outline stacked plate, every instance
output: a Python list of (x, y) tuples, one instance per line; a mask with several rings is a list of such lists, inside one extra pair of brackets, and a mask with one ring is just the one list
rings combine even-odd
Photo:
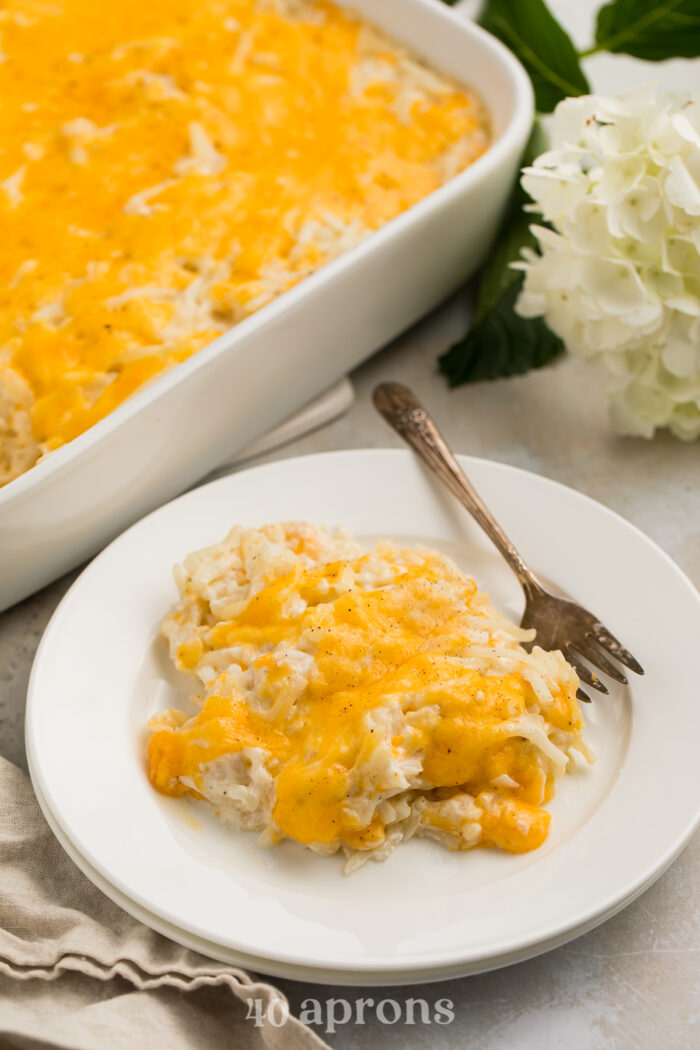
[(452, 555), (507, 614), (517, 619), (523, 606), (518, 584), (471, 520), (432, 481), (408, 452), (372, 450), (310, 456), (259, 467), (213, 482), (159, 509), (123, 534), (90, 564), (62, 601), (43, 638), (30, 681), (26, 741), (34, 785), (47, 820), (74, 861), (106, 895), (149, 926), (210, 956), (270, 975), (343, 984), (411, 983), (482, 971), (532, 956), (594, 927), (642, 892), (675, 858), (697, 826), (700, 799), (695, 767), (700, 724), (695, 653), (700, 632), (700, 597), (668, 557), (632, 525), (588, 498), (540, 477), (500, 465), (462, 457), (463, 466), (530, 564), (555, 588), (589, 606), (642, 661), (647, 674), (586, 708), (587, 737), (598, 755), (594, 766), (563, 778), (551, 806), (553, 831), (542, 849), (519, 857), (485, 850), (453, 854), (425, 840), (406, 842), (385, 864), (369, 864), (346, 879), (339, 859), (316, 856), (289, 841), (269, 851), (258, 846), (253, 835), (223, 827), (200, 802), (158, 796), (147, 781), (145, 753), (147, 719), (160, 708), (181, 705), (188, 685), (170, 668), (158, 625), (176, 596), (170, 567), (187, 553), (221, 539), (232, 525), (298, 519), (345, 525), (362, 541), (384, 537), (436, 547)]

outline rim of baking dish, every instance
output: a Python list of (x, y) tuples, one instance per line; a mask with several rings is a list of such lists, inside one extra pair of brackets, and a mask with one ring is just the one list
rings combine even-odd
[(487, 180), (519, 143), (526, 141), (534, 114), (534, 95), (529, 77), (516, 57), (494, 36), (447, 6), (435, 4), (433, 0), (411, 0), (417, 6), (430, 11), (431, 17), (447, 20), (500, 62), (510, 84), (512, 112), (507, 124), (487, 150), (464, 170), (364, 239), (222, 334), (205, 347), (143, 387), (82, 433), (51, 453), (14, 479), (0, 488), (0, 508), (30, 493), (48, 479), (61, 475), (96, 443), (123, 428), (133, 418), (147, 410), (152, 403), (224, 354), (232, 352), (251, 333), (262, 328), (316, 290), (340, 279), (348, 268), (360, 264), (367, 255), (411, 225), (422, 221), (435, 209), (457, 197), (470, 185)]

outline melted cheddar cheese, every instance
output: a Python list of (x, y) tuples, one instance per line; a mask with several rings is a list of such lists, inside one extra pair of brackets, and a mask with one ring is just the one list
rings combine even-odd
[(426, 68), (345, 11), (323, 0), (126, 0), (104, 5), (88, 0), (6, 0), (0, 16), (0, 485), (30, 467), (38, 458), (81, 434), (151, 379), (204, 347), (221, 333), (438, 187), (479, 155), (487, 145), (486, 121), (479, 100)]
[(543, 805), (552, 795), (554, 778), (566, 769), (569, 749), (583, 750), (576, 675), (559, 653), (526, 652), (520, 643), (526, 634), (498, 615), (474, 583), (441, 553), (382, 545), (368, 553), (306, 525), (234, 531), (223, 545), (190, 557), (177, 576), (183, 597), (163, 625), (176, 665), (205, 685), (200, 712), (192, 718), (173, 710), (154, 719), (149, 747), (150, 778), (159, 792), (209, 798), (242, 826), (260, 828), (269, 842), (285, 836), (321, 852), (383, 852), (400, 837), (426, 833), (454, 849), (488, 844), (514, 853), (534, 849), (546, 839), (550, 817)]

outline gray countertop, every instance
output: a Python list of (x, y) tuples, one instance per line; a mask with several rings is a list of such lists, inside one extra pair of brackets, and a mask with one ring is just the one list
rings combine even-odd
[[(279, 982), (297, 1010), (308, 1000), (345, 999), (354, 1011), (357, 998), (394, 999), (401, 1005), (410, 997), (426, 999), (432, 1019), (437, 1000), (450, 999), (455, 1017), (447, 1024), (345, 1024), (332, 1034), (316, 1029), (335, 1047), (346, 1050), (402, 1048), (440, 1050), (554, 1050), (559, 1047), (576, 1050), (680, 1050), (700, 1043), (700, 989), (698, 880), (700, 840), (697, 836), (668, 872), (638, 900), (601, 927), (554, 952), (491, 974), (404, 989), (332, 989), (287, 981)], [(338, 448), (391, 446), (399, 443), (370, 405), (371, 390), (380, 379), (398, 379), (415, 387), (439, 420), (454, 449), (527, 468), (569, 485), (610, 506), (644, 530), (671, 555), (696, 584), (700, 584), (700, 448), (661, 435), (651, 442), (616, 438), (609, 429), (604, 401), (594, 374), (582, 363), (570, 359), (528, 376), (449, 391), (436, 371), (436, 355), (465, 327), (466, 313), (459, 296), (358, 370), (353, 377), (357, 400), (349, 413), (332, 424), (264, 458), (269, 459)], [(23, 717), (27, 682), (34, 652), (51, 613), (76, 574), (70, 574), (0, 617), (0, 752), (24, 768)]]
[[(316, 1028), (338, 1050), (421, 1050), (682, 1050), (700, 1045), (700, 908), (698, 902), (699, 836), (672, 866), (638, 901), (594, 931), (544, 956), (486, 975), (404, 989), (334, 989), (292, 982), (279, 982), (297, 1011), (306, 999), (345, 999), (354, 1009), (358, 998), (393, 999), (402, 1005), (411, 997), (426, 999), (433, 1019), (435, 1003), (448, 998), (453, 1005), (454, 1021), (443, 1025), (344, 1024), (333, 1035)], [(651, 537), (700, 585), (700, 445), (684, 445), (663, 434), (651, 442), (617, 438), (611, 433), (599, 382), (586, 365), (570, 359), (528, 376), (448, 391), (435, 366), (436, 357), (466, 326), (466, 310), (458, 297), (355, 373), (356, 403), (348, 415), (264, 459), (342, 448), (398, 445), (398, 441), (371, 408), (370, 395), (376, 381), (395, 378), (414, 386), (437, 417), (454, 450), (495, 459), (537, 472), (580, 490), (624, 515)], [(23, 719), (28, 673), (42, 631), (75, 572), (0, 616), (0, 753), (24, 767)], [(652, 68), (619, 55), (592, 58), (585, 66), (597, 91), (618, 91), (652, 77), (670, 89), (686, 90), (700, 62), (665, 62)], [(581, 45), (589, 41), (596, 0), (550, 0), (550, 5)], [(467, 10), (476, 7), (476, 0), (465, 0)]]

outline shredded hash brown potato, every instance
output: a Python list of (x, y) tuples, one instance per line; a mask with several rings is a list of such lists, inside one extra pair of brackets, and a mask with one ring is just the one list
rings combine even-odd
[(146, 383), (183, 360), (440, 186), (479, 156), (488, 144), (487, 118), (478, 99), (432, 71), (350, 13), (322, 0), (122, 0), (104, 5), (87, 0), (5, 0), (0, 19), (0, 485), (11, 481), (47, 454), (85, 431)]
[(366, 552), (346, 535), (300, 522), (253, 528), (235, 527), (222, 544), (192, 554), (174, 571), (181, 598), (162, 624), (176, 667), (197, 680), (197, 715), (170, 708), (151, 719), (148, 753), (151, 784), (162, 793), (207, 799), (227, 823), (260, 832), (260, 841), (268, 846), (288, 837), (321, 854), (344, 853), (348, 872), (370, 858), (383, 861), (402, 840), (427, 835), (454, 851), (485, 845), (516, 853), (537, 849), (547, 837), (551, 816), (543, 806), (553, 795), (554, 782), (577, 758), (592, 760), (583, 738), (577, 674), (560, 653), (522, 647), (532, 636), (497, 613), (484, 593), (449, 558), (433, 550), (402, 548), (385, 541)]

